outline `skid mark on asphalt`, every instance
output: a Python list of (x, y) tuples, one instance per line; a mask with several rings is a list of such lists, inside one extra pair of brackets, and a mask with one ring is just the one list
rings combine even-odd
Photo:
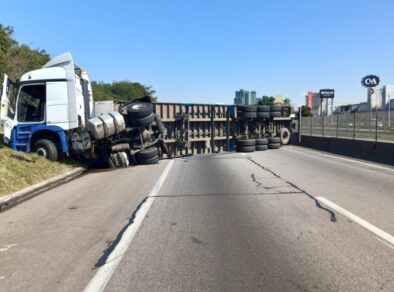
[[(299, 187), (293, 183), (289, 181), (287, 181), (278, 175), (278, 174), (271, 170), (265, 167), (250, 157), (246, 158), (265, 172), (265, 174), (271, 174), (272, 178), (277, 180), (281, 182), (282, 186), (284, 183), (298, 192), (304, 194), (315, 202), (316, 207), (317, 207), (329, 213), (330, 215), (330, 219), (333, 223), (337, 221), (336, 216), (336, 214), (331, 210), (321, 205), (321, 204), (317, 198), (311, 194), (304, 190)], [(260, 188), (264, 187), (262, 182), (258, 181), (257, 182), (256, 176), (252, 174), (252, 179), (256, 184), (256, 186)], [(280, 192), (277, 193), (280, 194)]]

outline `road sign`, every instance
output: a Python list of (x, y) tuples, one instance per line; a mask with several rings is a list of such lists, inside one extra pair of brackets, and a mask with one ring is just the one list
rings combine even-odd
[(380, 78), (378, 76), (374, 75), (368, 75), (364, 77), (363, 77), (361, 81), (362, 85), (365, 87), (369, 88), (378, 86), (380, 82)]
[(320, 92), (320, 98), (322, 99), (326, 98), (327, 100), (328, 98), (333, 99), (334, 97), (334, 89), (321, 89)]

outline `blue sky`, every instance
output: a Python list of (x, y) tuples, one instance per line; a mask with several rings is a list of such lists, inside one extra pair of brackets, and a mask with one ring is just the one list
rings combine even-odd
[(88, 70), (93, 80), (110, 82), (114, 80), (130, 80), (153, 86), (161, 102), (232, 103), (235, 91), (241, 88), (256, 90), (258, 96), (282, 94), (298, 105), (304, 102), (303, 94), (310, 90), (317, 91), (322, 88), (334, 88), (336, 92), (336, 105), (366, 100), (366, 90), (361, 87), (360, 81), (362, 76), (372, 73), (380, 76), (382, 84), (394, 84), (394, 0), (326, 0), (282, 0), (262, 1), (202, 0), (78, 1), (19, 1), (3, 0), (0, 11), (0, 24), (14, 26), (16, 39), (35, 48), (45, 49), (52, 57), (69, 50), (73, 55), (76, 63)]

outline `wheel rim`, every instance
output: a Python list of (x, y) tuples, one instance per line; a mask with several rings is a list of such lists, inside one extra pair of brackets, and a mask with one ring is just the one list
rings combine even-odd
[(48, 153), (46, 149), (42, 147), (41, 147), (37, 149), (36, 152), (37, 154), (46, 158), (48, 157)]

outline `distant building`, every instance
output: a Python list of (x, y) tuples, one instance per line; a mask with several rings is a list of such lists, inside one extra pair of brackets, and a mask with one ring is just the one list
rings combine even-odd
[(343, 114), (355, 112), (368, 112), (369, 110), (369, 106), (368, 102), (361, 102), (363, 103), (351, 104), (344, 105), (338, 106), (336, 107), (333, 113), (336, 114)]
[(321, 114), (321, 103), (320, 94), (321, 93), (317, 92), (308, 91), (307, 95), (305, 97), (305, 104), (311, 111), (314, 117), (315, 116), (320, 116)]
[(306, 100), (305, 98), (305, 104), (308, 108), (312, 109), (313, 96), (313, 92), (312, 91), (308, 91), (307, 95), (305, 96)]
[(244, 89), (240, 89), (240, 90), (235, 92), (234, 104), (245, 105), (254, 105), (257, 103), (256, 92), (257, 91), (249, 91)]
[(321, 114), (321, 109), (322, 105), (320, 97), (320, 93), (318, 92), (316, 92), (312, 94), (312, 107), (311, 109), (313, 116), (320, 116)]
[(382, 100), (382, 107), (384, 108), (388, 108), (393, 109), (390, 103), (390, 107), (389, 104), (389, 103), (394, 97), (394, 85), (384, 85), (381, 90)]
[(367, 89), (367, 100), (369, 108), (370, 111), (378, 109), (382, 109), (383, 102), (382, 101), (382, 94), (381, 89), (377, 88), (373, 88), (373, 93), (370, 92), (370, 89)]

